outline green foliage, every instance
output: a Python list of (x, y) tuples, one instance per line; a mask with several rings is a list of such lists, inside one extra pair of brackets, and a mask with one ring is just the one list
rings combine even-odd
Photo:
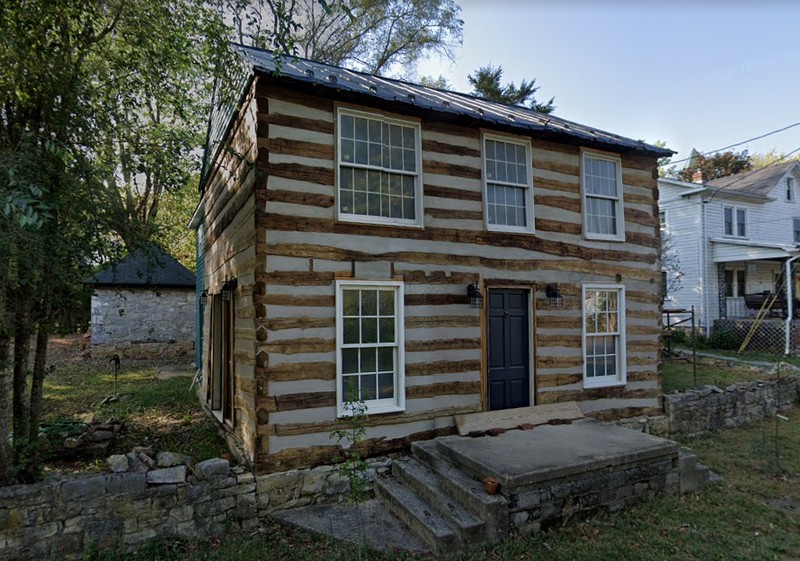
[(351, 503), (358, 504), (365, 502), (368, 497), (368, 466), (358, 449), (359, 444), (365, 440), (366, 433), (365, 424), (368, 420), (367, 408), (363, 401), (348, 401), (343, 404), (348, 427), (332, 431), (330, 435), (343, 450), (340, 459), (337, 455), (337, 460), (341, 460), (338, 471), (339, 474), (348, 480), (350, 487), (349, 499)]
[(550, 113), (554, 111), (554, 97), (545, 103), (536, 102), (535, 93), (540, 89), (536, 85), (536, 78), (529, 81), (523, 80), (518, 87), (512, 82), (505, 85), (501, 84), (503, 70), (501, 66), (494, 67), (490, 64), (476, 70), (474, 74), (468, 75), (468, 79), (473, 89), (472, 94), (479, 97), (508, 104), (528, 107), (542, 113)]
[(196, 207), (198, 198), (197, 189), (199, 179), (195, 174), (181, 187), (167, 194), (161, 203), (155, 223), (156, 231), (154, 235), (156, 242), (188, 269), (194, 272), (196, 265), (195, 253), (196, 247), (196, 237), (193, 231), (186, 229)]
[(709, 181), (715, 179), (745, 172), (753, 169), (753, 164), (747, 150), (739, 152), (727, 151), (708, 156), (697, 154), (689, 163), (685, 168), (677, 172), (677, 178), (684, 181), (691, 182), (696, 171), (702, 171), (704, 181)]
[[(236, 0), (229, 2), (239, 41), (283, 52), (296, 53), (303, 57), (339, 66), (344, 66), (377, 75), (409, 75), (419, 60), (431, 55), (442, 55), (454, 60), (454, 50), (462, 41), (463, 20), (459, 19), (460, 7), (452, 0), (295, 0), (290, 2), (285, 0)], [(274, 13), (283, 16), (276, 19)]]
[(740, 343), (733, 331), (725, 327), (719, 327), (714, 330), (708, 340), (708, 346), (713, 349), (732, 350), (738, 349)]

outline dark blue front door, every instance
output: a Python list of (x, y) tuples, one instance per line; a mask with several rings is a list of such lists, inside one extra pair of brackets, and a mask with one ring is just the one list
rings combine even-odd
[(497, 289), (489, 290), (488, 319), (488, 334), (489, 338), (488, 359), (489, 366), (488, 371), (489, 409), (494, 410), (530, 406), (530, 350), (528, 291), (523, 290)]

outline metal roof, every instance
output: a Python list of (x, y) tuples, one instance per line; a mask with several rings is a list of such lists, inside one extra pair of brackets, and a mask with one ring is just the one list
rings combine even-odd
[(767, 197), (777, 184), (789, 170), (795, 166), (800, 166), (795, 160), (784, 163), (770, 166), (754, 171), (749, 171), (712, 180), (705, 183), (706, 187), (722, 190), (728, 192), (746, 194)]
[(344, 91), (431, 111), (476, 119), (488, 123), (539, 133), (549, 133), (555, 136), (569, 137), (581, 142), (644, 153), (660, 157), (673, 155), (673, 151), (566, 120), (551, 114), (545, 114), (523, 107), (510, 105), (478, 98), (470, 95), (436, 89), (402, 81), (375, 76), (292, 56), (281, 56), (278, 70), (274, 52), (235, 44), (233, 47), (249, 65), (259, 72), (270, 74), (277, 77), (315, 85), (336, 91)]
[(189, 287), (194, 288), (196, 282), (195, 275), (162, 248), (156, 245), (151, 245), (140, 248), (114, 264), (108, 266), (84, 281), (88, 284), (99, 286), (138, 286), (152, 288), (163, 287)]

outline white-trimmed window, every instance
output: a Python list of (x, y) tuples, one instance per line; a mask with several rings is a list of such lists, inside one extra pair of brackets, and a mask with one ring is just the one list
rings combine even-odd
[(597, 284), (595, 285), (584, 285), (582, 289), (583, 305), (583, 343), (584, 365), (584, 387), (589, 388), (625, 384), (626, 380), (625, 302), (624, 286), (613, 284)]
[(336, 281), (337, 368), (337, 412), (340, 417), (349, 413), (344, 407), (345, 402), (362, 401), (366, 405), (368, 414), (405, 410), (404, 371), (403, 283), (386, 281)]
[(729, 206), (723, 206), (723, 222), (724, 234), (726, 237), (747, 238), (747, 212), (745, 208)]
[(534, 226), (531, 157), (530, 143), (514, 141), (504, 137), (485, 135), (483, 139), (483, 151), (485, 186), (485, 208), (487, 229), (500, 231), (523, 232), (533, 232)]
[(421, 167), (420, 128), (418, 123), (390, 118), (380, 115), (339, 108), (337, 116), (338, 122), (337, 214), (340, 220), (386, 224), (422, 226)]
[(622, 190), (621, 160), (615, 157), (601, 154), (584, 152), (582, 158), (581, 178), (584, 201), (584, 230), (587, 238), (620, 241), (624, 241), (624, 216)]
[(794, 218), (793, 221), (793, 237), (794, 243), (799, 244), (800, 244), (800, 218)]
[(794, 201), (794, 179), (791, 177), (786, 177), (786, 201)]

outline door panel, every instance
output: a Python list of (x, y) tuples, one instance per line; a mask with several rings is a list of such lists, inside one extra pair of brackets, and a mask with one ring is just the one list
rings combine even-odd
[(530, 402), (530, 348), (528, 290), (489, 290), (488, 321), (488, 373), (489, 409), (494, 410), (528, 406)]

